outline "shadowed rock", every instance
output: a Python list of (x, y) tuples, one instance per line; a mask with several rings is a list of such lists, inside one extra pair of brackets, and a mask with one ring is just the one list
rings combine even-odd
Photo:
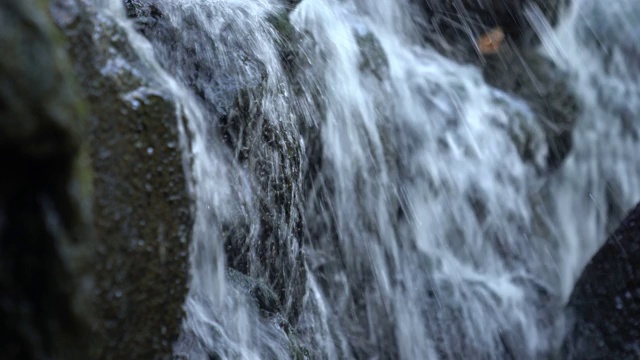
[(523, 43), (530, 43), (535, 36), (534, 32), (525, 14), (528, 7), (537, 7), (545, 18), (553, 25), (557, 23), (560, 13), (567, 5), (568, 1), (562, 0), (413, 0), (424, 12), (426, 19), (423, 23), (430, 33), (442, 35), (450, 43), (465, 42), (472, 42), (480, 35), (495, 27), (501, 27), (508, 38)]
[[(533, 49), (518, 49), (513, 43), (504, 43), (497, 53), (485, 57), (485, 63), (482, 68), (484, 77), (488, 84), (517, 96), (525, 101), (531, 109), (544, 132), (548, 150), (545, 167), (538, 170), (544, 172), (550, 172), (557, 169), (568, 155), (572, 147), (572, 132), (580, 113), (578, 100), (570, 85), (568, 74), (564, 72), (550, 60)], [(526, 158), (528, 154), (521, 154)]]
[(0, 3), (0, 44), (3, 54), (0, 58), (0, 168), (0, 286), (0, 356), (4, 359), (88, 359), (88, 344), (99, 341), (86, 337), (93, 316), (88, 300), (92, 285), (90, 266), (93, 261), (93, 238), (88, 226), (91, 179), (84, 143), (87, 115), (62, 46), (60, 35), (47, 12), (45, 1), (30, 0), (18, 1), (9, 0)]
[(575, 319), (564, 348), (564, 359), (637, 359), (640, 355), (640, 207), (638, 204), (627, 216), (587, 265), (575, 286), (569, 302), (568, 309)]

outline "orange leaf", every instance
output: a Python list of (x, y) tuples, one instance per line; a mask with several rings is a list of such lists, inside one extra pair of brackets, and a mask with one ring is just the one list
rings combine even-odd
[(505, 36), (503, 31), (500, 27), (496, 27), (483, 35), (477, 39), (477, 44), (479, 51), (483, 54), (493, 54), (497, 53), (502, 42)]

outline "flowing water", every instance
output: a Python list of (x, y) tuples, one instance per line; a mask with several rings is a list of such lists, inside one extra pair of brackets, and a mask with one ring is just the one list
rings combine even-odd
[[(293, 46), (271, 19), (285, 10), (276, 0), (155, 0), (167, 23), (148, 32), (151, 43), (135, 33), (119, 1), (102, 2), (130, 31), (131, 40), (156, 70), (159, 81), (172, 89), (180, 106), (187, 169), (191, 169), (196, 207), (192, 253), (192, 278), (180, 351), (194, 358), (284, 359), (293, 355), (288, 335), (277, 323), (297, 321), (297, 336), (314, 358), (421, 359), (523, 359), (549, 356), (562, 340), (563, 323), (562, 308), (582, 267), (623, 213), (640, 199), (640, 124), (634, 116), (640, 112), (639, 49), (627, 40), (638, 38), (629, 14), (640, 10), (631, 0), (611, 1), (604, 10), (597, 0), (575, 1), (555, 31), (531, 8), (527, 16), (542, 38), (540, 51), (568, 72), (582, 109), (573, 132), (573, 149), (556, 172), (540, 172), (550, 151), (539, 116), (528, 101), (488, 85), (478, 67), (457, 63), (428, 47), (414, 22), (417, 13), (408, 0), (303, 0), (288, 16), (297, 32), (294, 67), (282, 59), (283, 47)], [(285, 321), (263, 316), (248, 298), (246, 289), (224, 269), (236, 244), (248, 254), (237, 265), (250, 276), (273, 283), (281, 270)], [(276, 250), (262, 250), (264, 240), (281, 243)], [(526, 137), (527, 157), (523, 157), (517, 137)], [(295, 302), (296, 285), (305, 290), (300, 305)]]

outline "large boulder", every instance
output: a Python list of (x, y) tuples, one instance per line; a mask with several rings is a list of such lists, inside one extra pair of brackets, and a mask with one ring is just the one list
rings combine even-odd
[(112, 18), (95, 10), (89, 1), (77, 0), (51, 0), (51, 11), (65, 37), (67, 49), (85, 98), (90, 107), (89, 140), (94, 182), (93, 226), (97, 237), (96, 283), (95, 302), (98, 318), (92, 329), (106, 339), (104, 346), (94, 346), (95, 356), (106, 359), (148, 359), (169, 357), (173, 343), (180, 331), (188, 280), (189, 262), (189, 242), (192, 225), (192, 215), (178, 127), (182, 117), (177, 114), (175, 101), (145, 60), (132, 47), (129, 34)]
[(0, 356), (4, 359), (88, 359), (90, 342), (99, 343), (96, 339), (87, 338), (92, 316), (89, 299), (92, 281), (91, 270), (94, 245), (89, 226), (91, 175), (88, 165), (85, 142), (87, 114), (63, 48), (60, 34), (47, 12), (46, 1), (32, 0), (10, 0), (0, 3), (0, 46), (4, 54), (0, 57), (0, 185), (0, 328)]
[(565, 343), (563, 359), (637, 359), (640, 353), (640, 207), (638, 204), (627, 216), (587, 265), (576, 284), (569, 301), (568, 310), (574, 322)]

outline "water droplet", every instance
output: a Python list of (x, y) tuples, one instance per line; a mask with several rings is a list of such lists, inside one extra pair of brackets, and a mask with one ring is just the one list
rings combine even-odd
[(620, 297), (616, 297), (615, 300), (615, 305), (618, 310), (622, 309), (623, 307), (623, 302), (621, 298)]
[(116, 290), (115, 293), (115, 297), (117, 298), (121, 298), (123, 294), (121, 290)]
[(147, 153), (150, 155), (152, 155), (154, 151), (153, 147), (150, 147), (147, 149)]
[(152, 191), (153, 189), (152, 185), (150, 183), (146, 183), (145, 185), (145, 189), (148, 191)]
[(174, 148), (176, 147), (176, 143), (174, 142), (170, 142), (166, 145), (170, 148)]

